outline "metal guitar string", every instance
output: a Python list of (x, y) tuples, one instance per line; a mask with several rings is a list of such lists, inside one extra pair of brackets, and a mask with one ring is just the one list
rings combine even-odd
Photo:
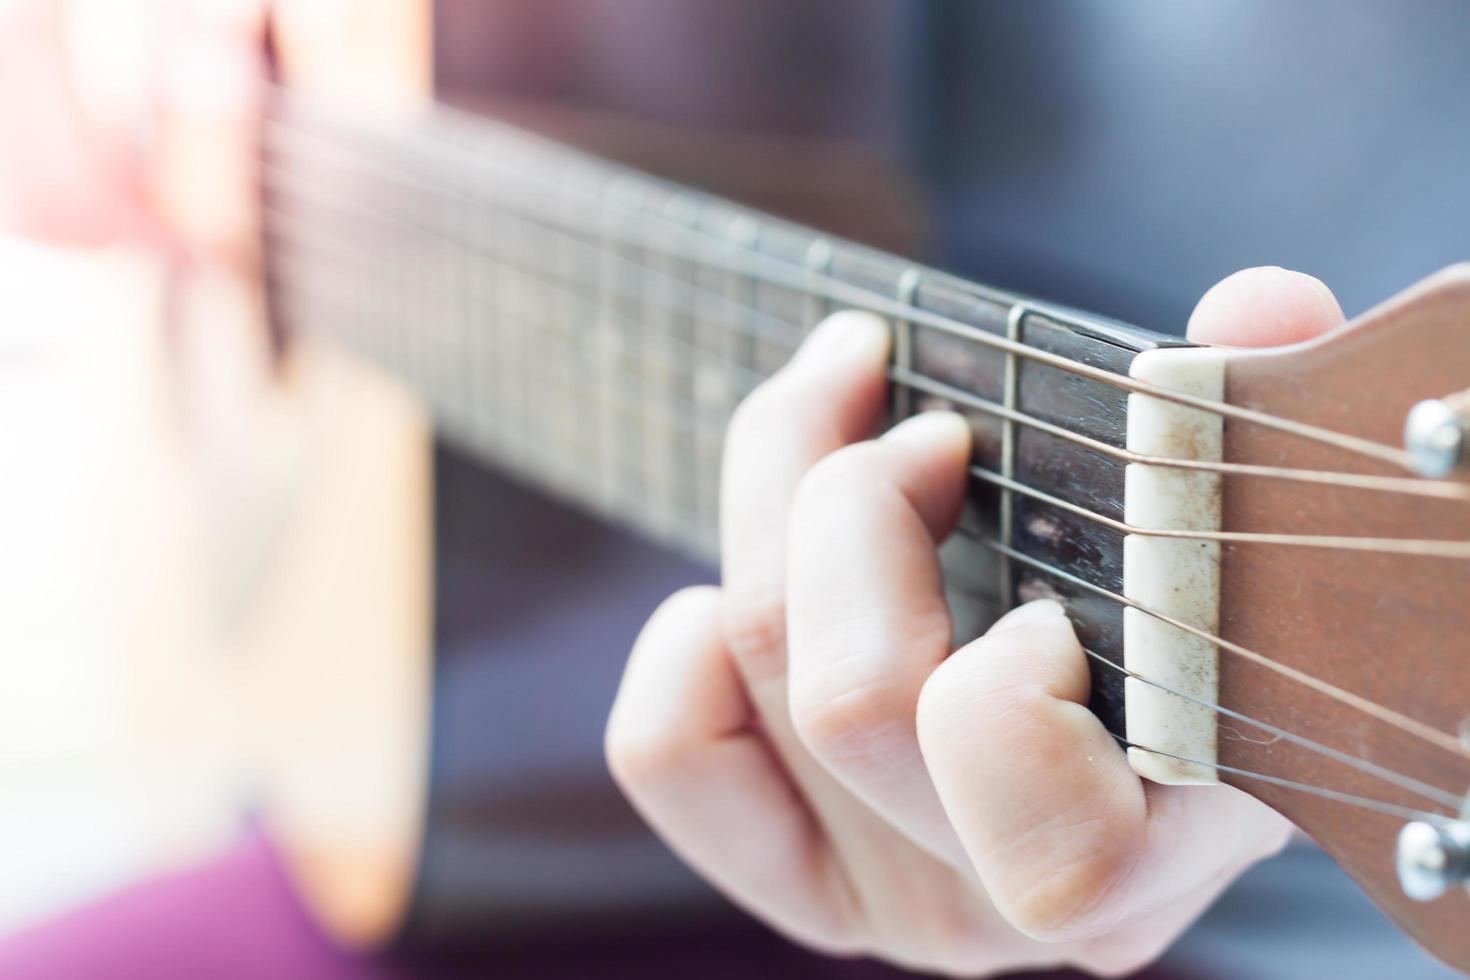
[[(1180, 697), (1197, 703), (1320, 753), (1424, 796), (1452, 806), (1458, 801), (1452, 794), (1393, 772), (1368, 761), (1355, 758), (1324, 745), (1221, 706), (1212, 704), (1166, 687), (1149, 679), (1133, 673), (1088, 649), (1087, 654), (1114, 669)], [(950, 395), (950, 391), (941, 385), (939, 395)], [(1071, 507), (1064, 501), (1058, 500), (1054, 503)], [(294, 222), (293, 216), (283, 216)], [(719, 294), (710, 293), (717, 298)]]
[(1153, 529), (1136, 526), (1073, 503), (977, 465), (971, 465), (969, 472), (976, 479), (1015, 492), (1124, 534), (1164, 538), (1311, 547), (1398, 554), (1425, 557), (1459, 559), (1470, 558), (1470, 542), (1430, 539), (1371, 538), (1364, 537), (1175, 529)]
[[(798, 267), (777, 258), (747, 250), (741, 253), (709, 233), (632, 205), (624, 205), (644, 222), (644, 227), (630, 230), (641, 246), (652, 251), (668, 250), (666, 244), (645, 232), (656, 223), (671, 231), (714, 242), (729, 254), (703, 261), (798, 290), (814, 291), (816, 286), (826, 298), (894, 316), (1119, 388), (1276, 430), (1411, 470), (1408, 453), (1400, 448), (1219, 401), (1190, 395), (1133, 379), (990, 333), (973, 326), (836, 279), (819, 271)], [(576, 194), (590, 199), (593, 207), (617, 206), (617, 202), (565, 184), (557, 185), (552, 176), (478, 157), (453, 162), (483, 166), (510, 173), (522, 180), (552, 185), (556, 194)], [(644, 175), (636, 175), (599, 160), (597, 166), (649, 187), (664, 187), (663, 181)], [(449, 144), (422, 133), (423, 147), (445, 154), (465, 154), (469, 148)], [(1007, 297), (1010, 305), (1066, 320), (1068, 315), (1044, 305)], [(337, 144), (333, 148), (360, 158), (374, 170), (394, 172), (411, 181), (413, 176)], [(579, 152), (526, 135), (519, 142), (554, 149), (569, 159), (584, 158)], [(311, 135), (278, 121), (271, 123), (311, 139)], [(433, 111), (444, 116), (464, 115), (443, 106)], [(512, 212), (524, 201), (502, 202)], [(475, 117), (468, 117), (485, 130), (490, 125)], [(750, 222), (756, 219), (744, 214), (736, 216)], [(431, 187), (436, 193), (445, 193), (444, 187)]]
[(1397, 477), (1240, 463), (1155, 456), (1136, 452), (1044, 420), (895, 364), (888, 373), (894, 383), (997, 417), (1010, 420), (1107, 456), (1130, 463), (1244, 476), (1269, 478), (1464, 501), (1470, 499), (1470, 487), (1442, 480), (1427, 480), (1416, 477)]
[(1212, 762), (1207, 762), (1151, 748), (1131, 742), (1126, 737), (1108, 733), (1125, 748), (1135, 748), (1172, 759), (1252, 780), (1266, 783), (1378, 812), (1407, 821), (1424, 821), (1439, 825), (1449, 819), (1445, 815), (1416, 809), (1271, 775)]
[(975, 540), (994, 551), (1027, 566), (1059, 578), (1094, 594), (1140, 612), (1210, 643), (1219, 649), (1241, 657), (1296, 681), (1334, 699), (1348, 704), (1412, 735), (1462, 757), (1470, 758), (1470, 749), (1460, 743), (1456, 737), (1385, 706), (1380, 705), (1344, 689), (1166, 614), (1028, 555), (994, 539), (975, 536)]
[(1402, 789), (1458, 811), (1464, 801), (1455, 794), (1365, 759), (1350, 754), (1226, 707), (1175, 689), (1131, 670), (1086, 647), (1081, 647), (1085, 655), (1112, 670), (1169, 694), (1246, 724), (1392, 784)]
[[(896, 381), (1079, 444), (1115, 458), (1167, 467), (1306, 482), (1470, 502), (1470, 488), (1453, 481), (1387, 477), (1378, 475), (1148, 456), (1105, 443), (914, 373), (895, 368)], [(1114, 386), (1176, 401), (1216, 414), (1235, 416), (1246, 410), (1224, 403), (1208, 403), (1065, 358), (902, 303), (806, 269), (784, 274), (750, 267), (751, 261), (780, 263), (776, 258), (752, 254), (754, 259), (700, 256), (698, 262), (806, 293), (818, 292), (829, 298), (847, 296), (852, 305), (876, 310), (994, 347)], [(616, 257), (618, 264), (629, 266), (640, 275), (671, 280), (678, 287), (713, 302), (745, 304), (684, 281), (664, 270)], [(339, 203), (380, 220), (411, 228), (417, 233), (450, 242), (449, 237), (399, 216), (373, 209), (341, 194)], [(308, 184), (315, 193), (339, 194), (268, 163), (266, 169), (292, 183)], [(639, 246), (677, 260), (684, 254), (664, 246), (659, 250), (648, 245), (649, 235), (638, 233)], [(668, 224), (668, 229), (679, 235), (709, 238), (682, 224)], [(411, 182), (409, 175), (379, 165), (374, 168), (404, 182)], [(520, 268), (522, 274), (555, 281), (556, 276)], [(756, 323), (773, 318), (766, 311), (750, 310)], [(814, 289), (809, 281), (814, 277), (827, 280), (824, 289)], [(623, 206), (647, 222), (655, 216)], [(574, 242), (572, 246), (596, 252), (598, 246)], [(277, 210), (276, 214), (289, 220), (294, 217)], [(597, 207), (608, 207), (607, 201), (599, 199)], [(539, 220), (518, 213), (520, 220)], [(441, 194), (445, 188), (428, 185)], [(1342, 448), (1357, 451), (1328, 438)], [(1252, 418), (1258, 424), (1273, 424)], [(1343, 435), (1321, 430), (1331, 436)]]
[[(973, 395), (914, 372), (895, 367), (888, 372), (894, 382), (1052, 434), (1113, 457), (1143, 464), (1346, 485), (1397, 492), (1422, 492), (1427, 496), (1460, 498), (1468, 489), (1450, 483), (1447, 489), (1432, 481), (1218, 462), (1204, 462), (1138, 454)], [(998, 474), (976, 467), (971, 471), (979, 478), (1123, 532), (1154, 536), (1276, 545), (1295, 545), (1449, 558), (1470, 558), (1470, 542), (1453, 541), (1212, 531), (1156, 530), (1133, 526), (1055, 497)], [(714, 304), (731, 302), (726, 296), (684, 281), (667, 272), (614, 255), (613, 261), (645, 276), (649, 275), (668, 281), (682, 293)], [(767, 342), (795, 348), (792, 341), (758, 320), (748, 325)], [(382, 218), (414, 232), (449, 242), (446, 237), (409, 221), (386, 217)], [(271, 214), (309, 234), (320, 234), (295, 216), (273, 207)], [(517, 273), (542, 280), (554, 289), (562, 287), (556, 276), (518, 268)], [(763, 314), (766, 318), (799, 330), (799, 325)], [(596, 252), (595, 245), (576, 243), (578, 247)], [(614, 297), (632, 299), (627, 293), (613, 291)], [(749, 309), (750, 316), (761, 317), (762, 311)], [(670, 337), (669, 342), (684, 345), (683, 339)]]
[[(1261, 424), (1271, 425), (1275, 422), (1286, 422), (1286, 420), (1276, 420), (1266, 415), (1265, 420), (1251, 417), (1249, 413), (1244, 415), (1231, 411), (1234, 407), (1211, 403), (1193, 404), (1199, 400), (1174, 397), (1174, 393), (1164, 390), (1154, 391), (1151, 386), (1138, 383), (1132, 383), (1130, 379), (1124, 379), (1117, 375), (1074, 362), (1022, 344), (1015, 344), (1018, 349), (1010, 350), (1003, 340), (978, 329), (962, 323), (931, 315), (924, 311), (903, 304), (899, 306), (898, 313), (906, 319), (930, 325), (948, 332), (961, 334), (982, 344), (1003, 349), (1019, 356), (1028, 357), (1067, 370), (1088, 376), (1093, 376), (1100, 381), (1130, 390), (1137, 390), (1156, 395), (1166, 400), (1179, 401), (1201, 409), (1227, 415), (1233, 415)], [(799, 290), (810, 290), (814, 275), (811, 270), (804, 269), (795, 273), (787, 273), (782, 271), (772, 274), (761, 264), (757, 264), (755, 271), (751, 271), (748, 263), (735, 263), (739, 268), (733, 271), (743, 271), (747, 274), (770, 281), (789, 285)], [(830, 297), (839, 299), (856, 295), (855, 303), (859, 305), (887, 307), (886, 297), (853, 287), (848, 284), (834, 281), (830, 277), (816, 274), (815, 278), (823, 281), (826, 287), (825, 294)], [(1331, 443), (1354, 452), (1361, 451), (1361, 447), (1345, 445), (1335, 437), (1341, 434), (1332, 433), (1326, 430), (1320, 432), (1304, 431), (1295, 431), (1299, 435)], [(1362, 710), (1378, 709), (1383, 712), (1388, 712), (1388, 710), (1354, 697), (1342, 698), (1331, 685), (1324, 685), (1324, 692), (1343, 700), (1356, 700), (1362, 702), (1356, 705)], [(1410, 722), (1410, 727), (1399, 723), (1399, 727), (1404, 727), (1420, 736), (1438, 742), (1443, 734), (1424, 726), (1428, 733), (1414, 730), (1411, 719), (1400, 719)], [(711, 262), (706, 255), (698, 260), (706, 264), (717, 265), (730, 269), (731, 265), (717, 261)], [(690, 234), (692, 230), (680, 225), (673, 225), (672, 230), (677, 233)], [(1443, 489), (1462, 490), (1457, 484), (1443, 483)], [(1435, 481), (1410, 481), (1425, 486), (1433, 486)], [(1226, 642), (1206, 635), (1205, 638), (1220, 645)], [(1376, 489), (1401, 489), (1396, 487), (1380, 485), (1371, 488)], [(1257, 655), (1262, 664), (1272, 665), (1275, 663)], [(1331, 479), (1332, 474), (1324, 474), (1323, 482), (1336, 482)], [(1290, 676), (1296, 673), (1289, 668), (1281, 668)], [(1283, 476), (1279, 473), (1261, 473), (1256, 475)], [(1040, 427), (1051, 425), (1038, 420), (1034, 420)], [(729, 302), (729, 298), (714, 294), (723, 302)], [(1296, 678), (1305, 682), (1308, 675), (1301, 675)], [(643, 211), (637, 211), (640, 218), (648, 217)], [(657, 251), (662, 243), (651, 248), (650, 250)], [(1458, 744), (1448, 746), (1458, 751)], [(1382, 480), (1387, 478), (1374, 478), (1370, 477), (1366, 479)], [(1025, 556), (1020, 556), (1018, 560), (1026, 561)], [(607, 202), (599, 202), (599, 206), (605, 206)], [(1316, 474), (1319, 471), (1301, 471)], [(675, 253), (673, 257), (678, 258), (681, 253)], [(1355, 474), (1344, 474), (1355, 478)], [(707, 234), (698, 237), (709, 238)], [(1039, 313), (1047, 311), (1038, 308)], [(1184, 624), (1174, 624), (1184, 628)], [(760, 256), (763, 261), (768, 257)], [(1344, 437), (1351, 441), (1353, 437)], [(442, 188), (435, 189), (442, 193)], [(1091, 585), (1080, 580), (1084, 585)], [(1229, 645), (1221, 648), (1230, 649)], [(1305, 427), (1308, 431), (1313, 427)], [(1288, 432), (1294, 430), (1288, 427)], [(874, 304), (875, 299), (880, 302)], [(770, 265), (767, 261), (764, 265)], [(1087, 439), (1084, 435), (1081, 439)]]
[[(1336, 536), (1149, 529), (1131, 525), (975, 465), (970, 469), (974, 477), (1029, 497), (1123, 533), (1163, 537), (1384, 552), (1445, 558), (1470, 557), (1470, 542)], [(976, 408), (1071, 439), (1091, 449), (1149, 465), (1177, 465), (1187, 468), (1266, 471), (1263, 475), (1278, 476), (1278, 468), (1225, 464), (1188, 466), (1192, 461), (1147, 456), (1131, 452), (977, 397), (910, 371), (894, 368), (888, 372), (895, 382)], [(720, 294), (682, 281), (662, 270), (652, 269), (616, 256), (616, 261), (640, 272), (666, 278), (688, 295), (701, 295), (713, 305), (728, 300)], [(311, 234), (316, 232), (297, 217), (273, 208), (272, 215)], [(516, 270), (520, 274), (538, 278), (552, 288), (561, 288), (560, 279), (528, 270)], [(790, 346), (792, 342), (767, 326), (762, 332), (766, 341)], [(1357, 477), (1362, 480), (1417, 484), (1415, 480), (1378, 477)], [(395, 222), (424, 235), (436, 234), (410, 222)], [(678, 346), (689, 346), (682, 338), (668, 337), (664, 341)], [(1318, 476), (1320, 471), (1290, 471), (1286, 473)], [(1340, 474), (1344, 481), (1354, 478), (1355, 474)], [(634, 298), (620, 292), (614, 293), (621, 298)], [(793, 328), (798, 326), (787, 321), (778, 321)]]
[[(645, 279), (652, 277), (661, 284), (673, 287), (687, 296), (705, 300), (709, 305), (739, 306), (742, 316), (739, 323), (724, 321), (731, 328), (747, 329), (762, 341), (786, 348), (793, 354), (801, 339), (791, 337), (789, 332), (802, 332), (803, 326), (680, 278), (667, 271), (606, 252), (589, 243), (570, 242), (571, 247), (584, 250), (616, 265), (624, 267)], [(387, 212), (372, 209), (344, 195), (338, 198), (339, 203), (374, 219), (420, 236), (451, 244), (462, 244), (498, 262), (499, 257), (470, 243), (461, 243), (437, 231)], [(355, 247), (342, 239), (325, 233), (278, 206), (267, 204), (264, 209), (272, 216), (293, 225), (298, 230), (321, 239), (331, 239), (334, 245), (350, 248)], [(567, 282), (553, 273), (527, 268), (502, 265), (518, 275), (530, 277), (564, 290)], [(268, 167), (269, 172), (283, 178), (287, 183), (308, 187), (312, 193), (337, 196), (320, 185), (314, 185), (295, 174)], [(646, 302), (646, 297), (615, 289), (608, 294), (614, 299)], [(675, 312), (677, 308), (662, 304), (655, 304), (662, 311)], [(358, 246), (357, 250), (364, 258), (371, 258), (367, 251)], [(689, 300), (687, 309), (692, 313), (698, 308)], [(701, 318), (719, 320), (702, 312)], [(1406, 478), (1405, 483), (1416, 482)]]

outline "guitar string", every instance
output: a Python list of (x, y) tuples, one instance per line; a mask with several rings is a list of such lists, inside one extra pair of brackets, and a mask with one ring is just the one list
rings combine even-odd
[[(560, 183), (533, 167), (514, 168), (487, 154), (482, 159), (470, 158), (465, 148), (426, 141), (423, 146), (466, 157), (455, 164), (495, 168), (517, 180), (548, 185), (555, 200), (572, 193), (585, 197), (590, 208), (622, 207), (644, 223), (621, 231), (647, 249), (667, 249), (661, 240), (650, 246), (647, 229), (657, 223), (669, 232), (691, 236), (728, 253), (701, 261), (795, 289), (818, 293), (813, 283), (821, 283), (821, 296), (885, 313), (1118, 387), (1287, 432), (1410, 469), (1409, 455), (1401, 449), (1256, 411), (1155, 386), (999, 336), (920, 308), (899, 303), (884, 295), (768, 255), (739, 251), (728, 236), (724, 238), (567, 182)], [(360, 156), (369, 169), (398, 175), (404, 182), (424, 185), (431, 193), (446, 194), (448, 188), (423, 181), (411, 174), (336, 143), (333, 149)], [(662, 182), (642, 174), (625, 173), (611, 164), (602, 164), (612, 185), (619, 179), (653, 188)], [(1068, 316), (1039, 303), (1016, 299), (1013, 304), (1066, 321)], [(498, 204), (513, 213), (525, 207), (525, 187)], [(576, 152), (558, 147), (556, 153), (565, 169)], [(737, 212), (731, 223), (758, 221), (750, 213)], [(558, 161), (552, 160), (546, 169), (554, 171)], [(466, 192), (465, 199), (474, 200), (476, 195)], [(774, 219), (763, 218), (764, 223), (775, 225)], [(303, 132), (307, 139), (319, 138)]]
[(1455, 794), (1365, 759), (1347, 753), (1288, 730), (1254, 718), (1229, 708), (1175, 689), (1131, 670), (1086, 647), (1081, 647), (1086, 656), (1114, 671), (1172, 695), (1248, 725), (1295, 744), (1442, 805), (1458, 810), (1465, 801)]
[[(1313, 742), (1303, 736), (1298, 736), (1293, 733), (1289, 733), (1263, 722), (1245, 716), (1218, 705), (1207, 705), (1213, 709), (1234, 717), (1260, 728), (1271, 731), (1274, 734), (1280, 734), (1284, 737), (1318, 751), (1338, 759), (1348, 764), (1367, 771), (1371, 771), (1375, 774), (1388, 779), (1392, 779), (1400, 785), (1404, 785), (1400, 780), (1408, 780), (1410, 777), (1400, 777), (1400, 779), (1395, 779), (1393, 774), (1364, 760), (1356, 760), (1352, 757), (1345, 754)], [(1168, 690), (1177, 696), (1191, 700), (1199, 701), (1181, 692), (1173, 691), (1166, 687), (1163, 689)], [(1122, 670), (1119, 666), (1102, 658), (1110, 667)], [(1097, 659), (1100, 656), (1091, 651), (1087, 651), (1090, 655)], [(1144, 678), (1139, 678), (1157, 686), (1163, 686)], [(1444, 791), (1434, 791), (1442, 794)], [(1410, 786), (1406, 786), (1406, 788), (1415, 788)], [(1449, 794), (1444, 794), (1447, 798)], [(1417, 784), (1423, 786), (1426, 784)], [(1198, 702), (1204, 704), (1206, 702)]]
[[(1413, 556), (1456, 559), (1470, 558), (1470, 542), (1428, 539), (1373, 538), (1360, 536), (1322, 535), (1168, 529), (1152, 529), (1135, 526), (1053, 496), (1028, 485), (979, 467), (972, 467), (972, 474), (982, 480), (1025, 495), (1124, 533), (1178, 539), (1213, 540), (1222, 542), (1301, 546), (1400, 554)], [(1004, 409), (1004, 417), (1022, 417), (1032, 423), (1062, 432), (1068, 431), (1003, 406), (994, 406)], [(948, 395), (961, 395), (960, 391), (938, 384), (922, 386), (931, 392), (942, 391)], [(414, 224), (413, 229), (427, 235), (435, 234)], [(1108, 445), (1081, 435), (1083, 439), (1102, 447)], [(917, 379), (910, 371), (903, 380), (912, 383)], [(283, 220), (295, 221), (291, 216), (283, 213), (278, 216)], [(718, 300), (719, 294), (710, 293), (711, 302)], [(690, 287), (692, 293), (699, 287)]]
[[(747, 382), (750, 386), (765, 379), (766, 375), (715, 350), (697, 345), (672, 333), (664, 332), (659, 336), (692, 354), (717, 361), (720, 369), (749, 375)], [(734, 325), (732, 318), (717, 316), (691, 305), (682, 308), (663, 304), (648, 304), (646, 298), (620, 292), (613, 294), (615, 298), (654, 307), (653, 312), (695, 318), (728, 326)], [(268, 206), (266, 210), (271, 217), (291, 225), (296, 232), (304, 233), (304, 238), (298, 238), (292, 244), (311, 238), (334, 247), (352, 249), (351, 245), (340, 239), (330, 239), (297, 216)], [(566, 289), (563, 281), (547, 274), (519, 268), (502, 268), (514, 275), (535, 280), (543, 287), (560, 293), (568, 302), (591, 306), (597, 305), (594, 298), (574, 295)], [(367, 261), (385, 273), (396, 274), (418, 288), (436, 288), (442, 286), (423, 278), (404, 274), (404, 270), (385, 262), (373, 262), (371, 249), (359, 249), (352, 260)], [(795, 350), (795, 343), (769, 337), (762, 340), (783, 348), (783, 355)], [(601, 314), (624, 324), (632, 322), (626, 316), (604, 310)], [(657, 358), (640, 362), (645, 366), (660, 369), (670, 366)], [(708, 292), (708, 296), (714, 297), (720, 294)], [(573, 347), (572, 353), (578, 353), (580, 349)], [(572, 341), (561, 341), (569, 345)]]
[[(1470, 542), (1423, 539), (1405, 539), (1215, 531), (1155, 530), (1133, 526), (1052, 496), (989, 471), (974, 469), (977, 477), (1043, 501), (1119, 531), (1154, 536), (1276, 545), (1294, 545), (1382, 552), (1442, 558), (1470, 558)], [(985, 411), (1070, 440), (1090, 449), (1127, 460), (1156, 465), (1257, 476), (1318, 477), (1322, 471), (1298, 471), (1224, 463), (1211, 464), (1134, 453), (985, 400), (917, 374), (894, 367), (889, 369), (889, 375), (896, 382)], [(693, 296), (701, 294), (712, 304), (720, 302), (721, 295), (683, 282), (658, 270), (652, 270), (656, 276), (667, 276)], [(522, 274), (541, 279), (558, 289), (560, 282), (556, 277), (529, 270), (517, 270)], [(1418, 481), (1369, 476), (1361, 479), (1418, 485)], [(1333, 482), (1347, 482), (1355, 478), (1353, 474), (1333, 475)], [(279, 219), (297, 224), (295, 217), (278, 211)], [(416, 230), (429, 236), (435, 233), (415, 225)], [(793, 346), (784, 336), (777, 342), (785, 346)], [(619, 262), (639, 268), (629, 260), (618, 258)], [(692, 316), (698, 313), (692, 302), (689, 307)], [(686, 343), (680, 338), (671, 338), (676, 343)]]
[[(922, 309), (897, 302), (884, 295), (812, 271), (770, 256), (752, 252), (723, 257), (709, 263), (737, 269), (752, 277), (812, 291), (809, 280), (815, 277), (823, 281), (825, 295), (938, 329), (1121, 388), (1276, 429), (1303, 438), (1311, 439), (1410, 469), (1409, 453), (1399, 448), (1218, 401), (1190, 395), (1132, 379), (984, 331)], [(629, 204), (623, 206), (647, 224), (662, 223), (666, 230), (706, 238), (714, 236)], [(608, 200), (587, 191), (558, 184), (539, 173), (511, 169), (511, 173), (523, 180), (552, 183), (558, 194), (578, 193), (590, 198), (592, 207), (608, 207)], [(1059, 315), (1044, 304), (1016, 301), (1027, 310), (1051, 316)], [(648, 237), (638, 228), (632, 235), (646, 248), (659, 248), (648, 244)], [(725, 250), (736, 253), (735, 243), (727, 239), (719, 242)], [(782, 264), (780, 269), (761, 268), (773, 262)], [(445, 193), (445, 187), (430, 185), (433, 192)], [(635, 178), (654, 185), (654, 179), (640, 176)], [(500, 202), (508, 211), (516, 208), (507, 202)], [(756, 220), (746, 215), (739, 216), (748, 223)]]
[(1422, 821), (1441, 826), (1449, 818), (1445, 815), (1416, 809), (1337, 790), (1213, 762), (1199, 760), (1134, 743), (1124, 737), (1112, 732), (1108, 733), (1125, 748), (1135, 748), (1182, 762), (1324, 798), (1391, 816), (1408, 821)]
[(1421, 557), (1459, 559), (1470, 558), (1470, 541), (1388, 538), (1178, 529), (1157, 529), (1140, 527), (1070, 502), (1029, 485), (976, 465), (971, 465), (969, 473), (977, 479), (1036, 500), (1124, 534), (1163, 538), (1212, 541), (1226, 543), (1295, 546), (1395, 554)]
[[(1298, 481), (1393, 493), (1418, 495), (1462, 502), (1470, 501), (1470, 486), (1446, 480), (1433, 480), (1215, 461), (1188, 460), (1135, 453), (979, 397), (910, 371), (896, 368), (889, 372), (895, 382), (946, 398), (973, 409), (1008, 419), (1107, 455), (1131, 462), (1224, 474)], [(734, 302), (729, 297), (686, 282), (668, 272), (615, 256), (615, 263), (630, 267), (635, 274), (670, 281), (678, 288), (714, 304)], [(775, 340), (770, 323), (773, 319), (800, 331), (800, 326), (773, 316), (767, 311), (751, 308), (752, 326), (769, 342), (792, 346), (796, 344), (784, 335)], [(452, 242), (448, 236), (386, 212), (371, 213), (365, 204), (344, 201), (380, 220), (411, 228), (417, 233)], [(551, 281), (560, 281), (555, 275), (522, 268), (522, 273)], [(298, 222), (296, 216), (276, 207), (272, 214), (287, 221)], [(597, 253), (597, 245), (572, 241), (571, 246)], [(302, 178), (289, 172), (273, 171), (290, 182), (300, 182)], [(505, 262), (504, 257), (491, 255), (497, 262)]]
[(1139, 453), (1038, 418), (912, 370), (896, 366), (889, 369), (889, 378), (896, 383), (983, 413), (1015, 422), (1084, 447), (1096, 453), (1131, 463), (1241, 476), (1271, 478), (1470, 502), (1470, 486), (1439, 480), (1426, 480), (1415, 477), (1396, 477), (1228, 462), (1165, 457)]
[[(795, 289), (815, 292), (818, 284), (824, 297), (893, 316), (1110, 385), (1325, 444), (1412, 471), (1411, 457), (1404, 449), (1213, 399), (1199, 397), (1120, 375), (1004, 337), (850, 283), (776, 257), (752, 251), (740, 252), (732, 242), (632, 204), (622, 204), (569, 183), (557, 184), (553, 178), (532, 168), (519, 169), (493, 159), (494, 154), (471, 155), (471, 148), (429, 140), (424, 145), (461, 158), (454, 163), (508, 172), (522, 183), (549, 184), (558, 198), (571, 194), (587, 198), (591, 209), (620, 206), (637, 216), (643, 226), (621, 229), (645, 248), (658, 252), (669, 248), (658, 236), (647, 234), (649, 227), (660, 224), (666, 234), (680, 234), (715, 243), (727, 253), (704, 261)], [(404, 182), (424, 184), (414, 176), (338, 143), (332, 148), (359, 158), (366, 168), (394, 173)], [(653, 189), (664, 185), (662, 181), (599, 161), (593, 161), (603, 171)], [(287, 140), (320, 142), (322, 138), (277, 117), (269, 125), (286, 129)], [(1039, 314), (1069, 322), (1069, 314), (1041, 303), (1016, 299), (1014, 304)], [(736, 219), (785, 227), (775, 219), (737, 211)], [(513, 213), (525, 205), (525, 186), (509, 201), (498, 202)], [(552, 155), (563, 157), (562, 170), (582, 155), (559, 146)], [(439, 194), (451, 193), (446, 187), (428, 184), (429, 191)], [(691, 196), (688, 191), (670, 188), (669, 193)], [(549, 172), (557, 169), (555, 159), (546, 165)]]
[[(794, 353), (805, 330), (803, 325), (684, 280), (667, 271), (640, 264), (602, 249), (590, 242), (582, 242), (567, 238), (563, 244), (589, 253), (589, 259), (606, 259), (627, 269), (631, 274), (646, 279), (651, 276), (662, 284), (674, 286), (681, 292), (703, 299), (712, 306), (741, 306), (743, 319), (738, 325), (724, 318), (726, 326), (752, 330), (761, 341), (785, 347), (788, 353)], [(372, 219), (390, 223), (400, 229), (447, 244), (462, 244), (441, 232), (381, 210), (374, 210), (351, 198), (341, 197), (340, 202)], [(576, 283), (555, 274), (515, 265), (491, 249), (479, 248), (473, 242), (467, 246), (499, 265), (508, 266), (518, 273), (571, 289)], [(273, 217), (280, 218), (309, 233), (320, 236), (322, 232), (303, 221), (300, 216), (278, 206), (267, 204), (266, 211)], [(615, 299), (643, 302), (644, 297), (617, 289), (610, 294)], [(282, 175), (292, 183), (306, 183), (297, 175), (287, 173)], [(589, 295), (582, 300), (589, 305), (595, 305), (596, 297)], [(701, 318), (719, 320), (723, 318), (708, 316), (700, 310)], [(311, 187), (314, 193), (322, 193), (320, 185)], [(688, 308), (693, 311), (698, 308), (690, 301)]]
[(1470, 748), (1462, 744), (1455, 736), (1276, 660), (1133, 600), (988, 537), (978, 536), (968, 529), (962, 529), (966, 535), (1007, 558), (1056, 577), (1096, 595), (1140, 612), (1205, 641), (1219, 649), (1243, 658), (1282, 675), (1462, 758), (1470, 758)]

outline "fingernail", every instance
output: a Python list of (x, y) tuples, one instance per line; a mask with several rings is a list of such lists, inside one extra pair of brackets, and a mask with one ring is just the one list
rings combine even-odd
[(1061, 603), (1048, 598), (1034, 600), (1009, 611), (994, 623), (987, 632), (991, 634), (1058, 618), (1065, 618), (1066, 612)]
[(905, 419), (882, 436), (883, 440), (905, 443), (928, 450), (938, 451), (951, 448), (955, 454), (967, 458), (970, 450), (971, 430), (968, 422), (963, 416), (951, 411), (933, 410)]
[(885, 321), (873, 314), (853, 310), (839, 312), (828, 317), (815, 327), (797, 352), (796, 361), (803, 365), (818, 365), (837, 361), (848, 362), (881, 363), (887, 359), (890, 341), (890, 332)]

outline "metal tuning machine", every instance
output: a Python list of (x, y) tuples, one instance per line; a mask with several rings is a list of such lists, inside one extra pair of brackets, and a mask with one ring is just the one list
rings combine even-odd
[(1470, 440), (1470, 389), (1443, 398), (1421, 401), (1412, 408), (1406, 419), (1404, 434), (1405, 447), (1410, 455), (1413, 468), (1418, 475), (1428, 478), (1443, 478), (1470, 462), (1470, 451), (1466, 448)]
[(1470, 881), (1470, 824), (1463, 820), (1446, 819), (1434, 821), (1412, 821), (1403, 827), (1397, 839), (1395, 866), (1400, 885), (1405, 895), (1413, 900), (1424, 902), (1437, 898), (1452, 886)]

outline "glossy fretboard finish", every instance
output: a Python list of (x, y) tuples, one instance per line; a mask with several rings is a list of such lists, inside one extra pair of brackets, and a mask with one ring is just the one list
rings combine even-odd
[[(345, 119), (281, 93), (269, 113), (264, 161), (268, 278), (275, 315), (285, 329), (331, 334), (383, 366), (423, 396), (444, 438), (523, 480), (703, 557), (717, 555), (717, 492), (724, 427), (739, 400), (787, 359), (810, 327), (833, 308), (860, 307), (888, 316), (895, 329), (893, 418), (940, 405), (966, 412), (977, 433), (976, 467), (1115, 518), (1122, 518), (1123, 463), (985, 409), (986, 401), (1120, 447), (1125, 437), (1126, 391), (989, 347), (975, 339), (989, 333), (1123, 375), (1136, 352), (1174, 341), (986, 288), (730, 204), (470, 115), (440, 108), (410, 123), (383, 126)], [(1051, 593), (1065, 597), (1085, 645), (1110, 659), (1121, 660), (1121, 610), (1045, 569), (1055, 569), (1116, 592), (1123, 584), (1119, 533), (977, 478), (961, 529), (943, 551), (958, 641), (974, 635), (1016, 599)], [(1122, 720), (1118, 674), (1096, 670), (1094, 708), (1114, 727)], [(998, 540), (1041, 565), (1008, 561), (986, 544)]]

